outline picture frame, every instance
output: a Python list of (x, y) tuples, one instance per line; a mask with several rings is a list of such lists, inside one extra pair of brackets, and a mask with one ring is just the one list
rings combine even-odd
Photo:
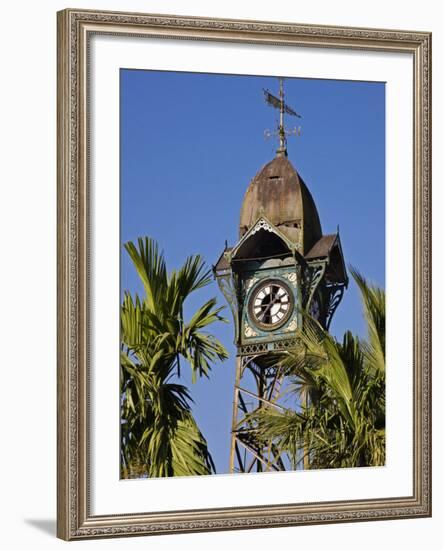
[[(137, 535), (150, 535), (390, 519), (429, 517), (431, 513), (431, 165), (431, 34), (426, 32), (322, 26), (269, 22), (68, 9), (58, 13), (58, 162), (57, 166), (58, 194), (58, 359), (57, 382), (58, 449), (57, 464), (57, 535), (66, 540)], [(92, 504), (91, 440), (94, 436), (90, 415), (93, 396), (91, 389), (91, 354), (93, 325), (91, 275), (92, 247), (95, 211), (91, 201), (91, 149), (95, 146), (91, 132), (91, 81), (97, 68), (91, 61), (91, 40), (96, 36), (156, 41), (175, 40), (199, 43), (231, 44), (316, 49), (320, 54), (329, 50), (352, 52), (357, 55), (375, 51), (380, 55), (398, 53), (410, 55), (413, 70), (412, 93), (413, 98), (412, 183), (412, 231), (408, 243), (411, 253), (412, 293), (408, 298), (412, 305), (413, 330), (411, 335), (412, 357), (411, 385), (413, 394), (411, 493), (403, 496), (291, 503), (205, 507), (130, 512), (94, 513)]]

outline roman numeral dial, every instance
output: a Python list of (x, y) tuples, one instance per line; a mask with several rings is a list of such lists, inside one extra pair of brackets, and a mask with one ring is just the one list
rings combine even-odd
[(272, 330), (281, 326), (285, 323), (291, 314), (293, 309), (293, 294), (289, 287), (281, 281), (273, 279), (267, 280), (260, 284), (252, 293), (249, 302), (249, 312), (251, 320), (258, 326), (266, 330)]

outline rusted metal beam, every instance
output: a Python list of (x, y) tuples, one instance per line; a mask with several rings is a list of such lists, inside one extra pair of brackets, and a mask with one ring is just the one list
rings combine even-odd
[(245, 389), (238, 386), (236, 386), (236, 389), (240, 392), (246, 393), (259, 401), (268, 405), (274, 407), (283, 411), (287, 410), (286, 408), (274, 402), (270, 401), (269, 400), (259, 396), (250, 391)]

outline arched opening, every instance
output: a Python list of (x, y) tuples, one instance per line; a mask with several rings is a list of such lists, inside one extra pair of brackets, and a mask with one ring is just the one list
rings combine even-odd
[(283, 239), (274, 233), (264, 229), (260, 229), (244, 241), (237, 250), (232, 260), (255, 260), (273, 258), (282, 258), (291, 255), (291, 251), (290, 249)]

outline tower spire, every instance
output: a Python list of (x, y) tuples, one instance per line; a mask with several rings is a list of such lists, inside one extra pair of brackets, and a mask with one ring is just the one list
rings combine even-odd
[(279, 147), (276, 152), (278, 156), (287, 156), (287, 137), (291, 135), (300, 135), (301, 129), (299, 126), (289, 130), (285, 129), (285, 122), (284, 115), (286, 114), (301, 118), (301, 116), (285, 102), (285, 98), (283, 82), (283, 77), (279, 77), (279, 97), (274, 96), (274, 95), (264, 88), (265, 102), (272, 107), (279, 109), (280, 115), (279, 124), (276, 131), (265, 130), (265, 138), (274, 137), (279, 137)]
[(280, 107), (280, 114), (279, 133), (280, 145), (277, 151), (277, 156), (287, 156), (287, 140), (284, 125), (284, 107), (285, 105), (284, 100), (284, 96), (283, 79), (281, 76), (279, 79), (279, 85)]

